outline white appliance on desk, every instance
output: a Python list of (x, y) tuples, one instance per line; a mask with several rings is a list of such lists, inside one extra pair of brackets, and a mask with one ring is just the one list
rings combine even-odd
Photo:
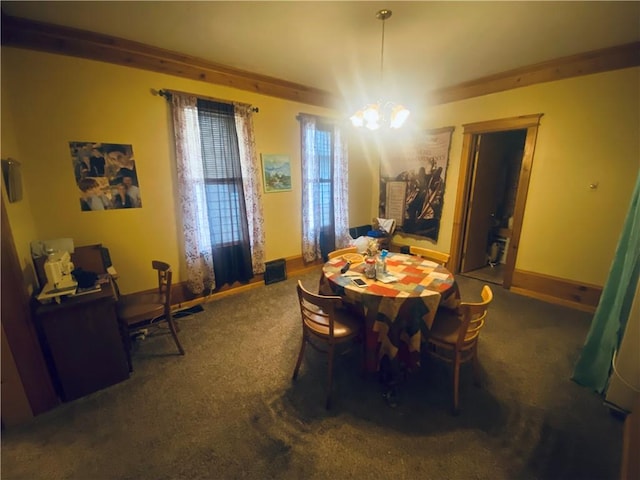
[(68, 289), (66, 288), (77, 286), (77, 284), (73, 278), (72, 273), (74, 266), (68, 252), (64, 251), (65, 252), (52, 252), (47, 258), (44, 265), (45, 273), (47, 280), (47, 284), (52, 286), (57, 289)]
[(62, 295), (75, 294), (77, 287), (77, 283), (73, 277), (72, 273), (74, 266), (71, 260), (69, 252), (64, 251), (60, 252), (53, 252), (49, 253), (44, 264), (44, 269), (47, 282), (38, 297), (39, 301), (55, 298), (57, 302)]

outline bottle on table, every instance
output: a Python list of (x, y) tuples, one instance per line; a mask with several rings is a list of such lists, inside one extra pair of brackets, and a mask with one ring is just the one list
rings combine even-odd
[(383, 278), (387, 273), (386, 256), (387, 258), (388, 251), (383, 249), (376, 259), (376, 278)]
[(367, 256), (365, 260), (365, 274), (366, 278), (374, 279), (376, 276), (376, 262), (375, 257), (369, 256)]

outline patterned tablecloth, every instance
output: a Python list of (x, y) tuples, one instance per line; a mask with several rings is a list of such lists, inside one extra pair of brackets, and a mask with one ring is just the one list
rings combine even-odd
[[(364, 274), (364, 263), (352, 264), (347, 273), (343, 275), (340, 271), (347, 261), (341, 257), (334, 258), (325, 263), (320, 283), (320, 291), (324, 294), (340, 295), (346, 302), (362, 307), (366, 320), (366, 369), (371, 372), (378, 370), (380, 361), (386, 354), (391, 360), (400, 355), (409, 368), (419, 365), (421, 341), (423, 336), (432, 325), (438, 306), (442, 304), (453, 307), (459, 299), (453, 274), (444, 267), (433, 262), (420, 257), (398, 253), (389, 253), (387, 260), (387, 272), (397, 279), (387, 284), (379, 280), (366, 278)], [(351, 281), (355, 274), (368, 283), (366, 287), (358, 287)]]

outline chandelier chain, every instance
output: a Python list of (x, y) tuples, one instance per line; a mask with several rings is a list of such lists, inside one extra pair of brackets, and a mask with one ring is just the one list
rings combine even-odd
[(382, 32), (381, 51), (380, 72), (380, 79), (381, 87), (384, 88), (383, 79), (384, 54), (384, 50), (385, 28), (385, 21), (387, 17), (382, 16), (384, 17), (380, 18), (382, 19)]
[[(384, 101), (379, 97), (377, 101), (366, 105), (361, 109), (355, 112), (350, 118), (352, 124), (356, 127), (365, 127), (370, 130), (377, 130), (383, 125), (393, 129), (397, 129), (401, 127), (411, 112), (400, 104), (388, 100)], [(380, 91), (382, 92), (384, 88), (384, 53), (385, 31), (385, 22), (392, 14), (391, 10), (384, 9), (376, 12), (376, 18), (382, 21), (381, 53), (380, 60)]]

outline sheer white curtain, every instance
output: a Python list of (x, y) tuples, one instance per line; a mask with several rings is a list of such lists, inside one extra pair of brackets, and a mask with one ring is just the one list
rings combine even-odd
[(234, 108), (240, 158), (248, 227), (251, 247), (252, 268), (254, 273), (263, 273), (265, 269), (264, 230), (264, 223), (261, 182), (261, 171), (255, 148), (255, 141), (253, 131), (253, 122), (252, 111), (249, 106), (234, 103)]
[(187, 286), (192, 293), (199, 294), (206, 290), (215, 288), (215, 278), (213, 264), (212, 249), (207, 210), (203, 167), (201, 155), (201, 145), (196, 102), (197, 97), (185, 94), (173, 93), (171, 97), (177, 168), (178, 190), (183, 224), (185, 257), (187, 272)]
[(335, 228), (336, 248), (342, 248), (348, 246), (352, 240), (349, 231), (349, 206), (348, 183), (348, 162), (347, 143), (340, 128), (335, 125), (333, 129), (334, 147), (333, 172), (334, 180), (333, 184), (334, 200), (334, 216)]
[[(316, 144), (317, 126), (317, 117), (310, 115), (300, 114), (299, 119), (301, 126), (302, 174), (302, 250), (303, 260), (308, 262), (323, 258), (320, 247), (320, 232), (323, 226), (321, 222), (321, 200), (322, 196), (321, 181), (321, 166)], [(348, 163), (347, 146), (339, 127), (333, 125), (331, 127), (333, 146), (332, 166), (333, 178), (332, 186), (333, 220), (336, 248), (341, 248), (348, 245), (350, 240), (348, 221)]]

